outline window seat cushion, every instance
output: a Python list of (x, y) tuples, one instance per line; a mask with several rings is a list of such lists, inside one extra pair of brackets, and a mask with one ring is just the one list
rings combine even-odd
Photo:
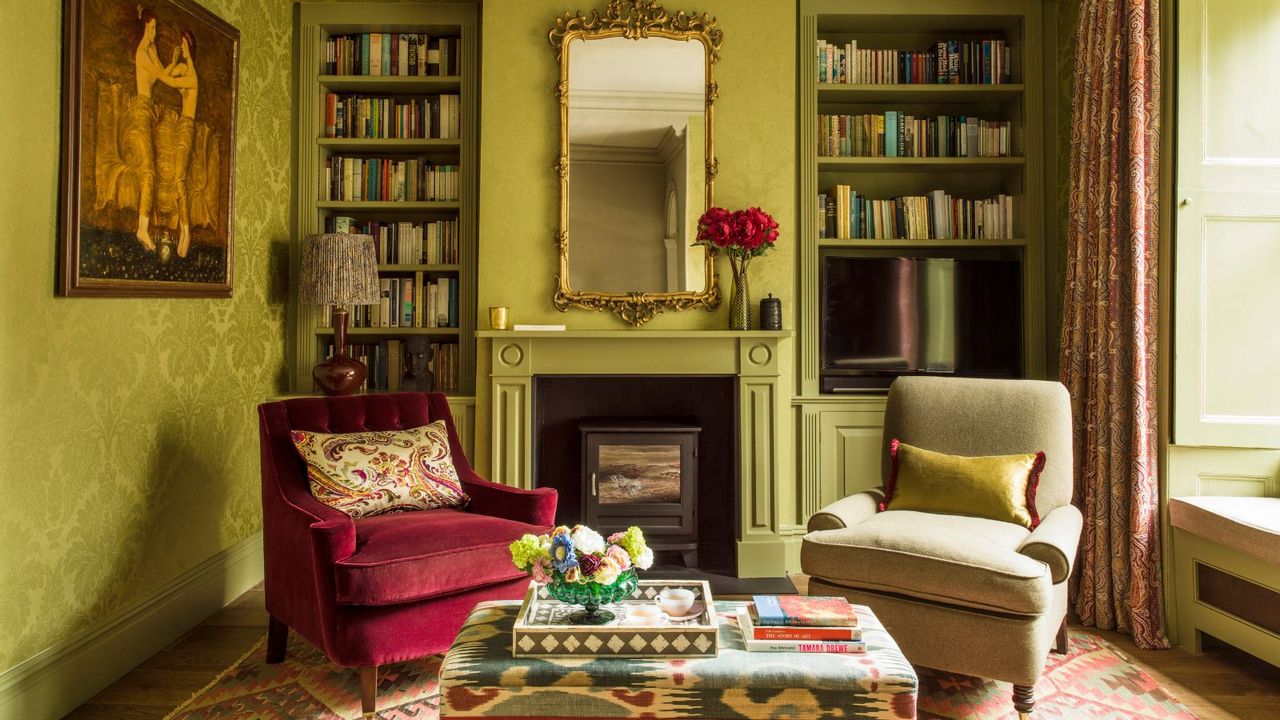
[(1228, 497), (1198, 496), (1170, 499), (1170, 519), (1173, 526), (1219, 544), (1262, 559), (1276, 565), (1280, 565), (1280, 498), (1256, 497)]

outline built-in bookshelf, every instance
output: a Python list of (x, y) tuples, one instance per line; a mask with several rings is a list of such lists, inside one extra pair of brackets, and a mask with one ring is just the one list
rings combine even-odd
[(795, 532), (814, 511), (838, 498), (880, 483), (884, 393), (825, 394), (821, 392), (821, 256), (828, 253), (878, 258), (899, 256), (1016, 259), (1021, 263), (1023, 295), (1023, 375), (1043, 378), (1046, 364), (1045, 179), (1045, 82), (1041, 0), (801, 0), (798, 24), (797, 152), (799, 217), (797, 244), (798, 329), (796, 394), (793, 403), (798, 431), (797, 472), (800, 478)]
[[(297, 242), (312, 233), (345, 232), (373, 235), (377, 246), (382, 303), (351, 308), (350, 352), (369, 366), (369, 391), (399, 389), (409, 347), (427, 350), (435, 389), (457, 397), (474, 395), (477, 184), (478, 21), (475, 3), (302, 3), (298, 6), (297, 220), (292, 265), (296, 274)], [(311, 368), (334, 349), (328, 310), (292, 302), (294, 390), (305, 393), (312, 389)]]
[(798, 266), (800, 294), (800, 396), (817, 396), (819, 365), (819, 254), (825, 250), (944, 257), (962, 250), (1020, 259), (1024, 269), (1025, 375), (1039, 377), (1044, 368), (1043, 128), (1040, 3), (1036, 0), (804, 0), (801, 8), (798, 106), (800, 229)]

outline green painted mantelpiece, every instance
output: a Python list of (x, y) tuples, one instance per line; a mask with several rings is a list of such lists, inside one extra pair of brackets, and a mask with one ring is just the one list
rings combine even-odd
[(783, 468), (779, 460), (780, 425), (787, 409), (781, 406), (782, 365), (779, 361), (780, 344), (791, 342), (791, 331), (690, 331), (570, 330), (557, 332), (481, 331), (477, 336), (491, 339), (491, 470), (494, 480), (526, 489), (532, 486), (532, 381), (536, 375), (730, 375), (738, 377), (738, 450), (739, 454), (737, 568), (739, 577), (781, 576), (785, 573), (788, 544), (795, 540), (782, 532), (780, 506)]

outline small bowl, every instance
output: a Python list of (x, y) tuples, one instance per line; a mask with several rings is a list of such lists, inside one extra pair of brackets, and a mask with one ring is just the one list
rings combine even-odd
[(643, 605), (639, 605), (629, 608), (623, 624), (628, 625), (653, 626), (662, 624), (665, 615), (661, 609), (655, 606)]

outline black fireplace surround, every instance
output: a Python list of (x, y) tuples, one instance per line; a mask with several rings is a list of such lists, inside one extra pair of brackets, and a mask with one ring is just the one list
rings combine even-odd
[[(533, 379), (533, 478), (535, 486), (555, 488), (559, 494), (557, 524), (570, 525), (585, 521), (581, 514), (583, 506), (583, 450), (579, 425), (584, 420), (650, 421), (683, 423), (700, 427), (697, 460), (697, 485), (694, 521), (697, 531), (697, 569), (707, 572), (736, 575), (737, 484), (738, 480), (737, 378), (733, 376), (682, 376), (538, 375)], [(659, 553), (658, 564), (683, 565), (680, 553)]]

